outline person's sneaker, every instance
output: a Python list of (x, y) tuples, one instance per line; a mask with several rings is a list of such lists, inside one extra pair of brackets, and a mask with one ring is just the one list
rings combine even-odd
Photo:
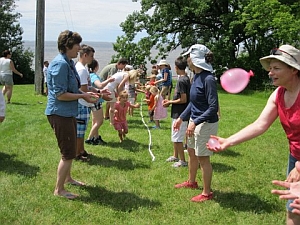
[(186, 188), (197, 189), (198, 187), (198, 186), (197, 182), (193, 182), (185, 181), (185, 182), (178, 184), (177, 184), (173, 187), (178, 188)]
[(94, 138), (89, 139), (85, 140), (85, 143), (91, 145), (93, 145), (94, 141)]
[(160, 129), (160, 127), (156, 126), (151, 127), (154, 129)]
[(174, 163), (172, 166), (176, 168), (180, 167), (184, 167), (188, 166), (188, 163), (184, 161), (180, 160), (179, 161)]
[(173, 156), (171, 156), (165, 161), (170, 162), (178, 162), (179, 159)]
[(86, 156), (84, 156), (86, 152), (85, 152), (83, 153), (82, 153), (74, 158), (76, 159), (74, 160), (78, 161), (87, 162), (91, 160)]
[(108, 143), (104, 141), (100, 135), (99, 134), (98, 138), (94, 139), (94, 145), (105, 145)]
[(196, 196), (191, 199), (192, 202), (201, 202), (205, 201), (210, 200), (213, 198), (213, 192), (209, 192), (211, 193), (208, 195), (201, 194)]

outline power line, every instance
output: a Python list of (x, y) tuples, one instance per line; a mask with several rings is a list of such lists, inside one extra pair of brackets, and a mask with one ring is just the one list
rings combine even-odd
[(61, 1), (62, 9), (64, 14), (67, 25), (68, 29), (69, 27), (69, 26), (66, 15), (63, 4), (62, 0)]
[(67, 1), (70, 15), (71, 22), (72, 28), (73, 31), (74, 29), (74, 28), (72, 16), (72, 12), (71, 12), (69, 0)]

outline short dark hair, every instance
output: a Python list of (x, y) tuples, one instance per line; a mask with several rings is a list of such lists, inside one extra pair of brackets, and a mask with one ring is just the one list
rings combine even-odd
[(2, 57), (7, 57), (7, 55), (11, 55), (11, 52), (8, 50), (4, 50), (2, 53)]
[(95, 52), (94, 48), (88, 45), (84, 44), (82, 44), (81, 47), (80, 52), (79, 50), (80, 56), (80, 57), (84, 55), (84, 54), (88, 54), (88, 56), (91, 52), (95, 53)]
[(82, 37), (76, 32), (74, 32), (67, 30), (64, 31), (59, 34), (59, 35), (57, 43), (58, 43), (58, 50), (63, 53), (66, 53), (67, 49), (67, 48), (72, 49), (75, 44), (80, 44), (82, 41)]
[(175, 60), (175, 64), (178, 69), (181, 70), (185, 70), (187, 66), (187, 61), (185, 57), (181, 56), (179, 57)]
[(127, 59), (125, 58), (120, 58), (117, 63), (118, 64), (124, 64), (122, 65), (127, 64), (129, 63)]

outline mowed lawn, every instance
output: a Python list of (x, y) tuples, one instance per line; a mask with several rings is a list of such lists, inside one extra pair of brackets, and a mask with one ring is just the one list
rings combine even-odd
[[(47, 100), (45, 96), (34, 95), (34, 85), (15, 85), (11, 104), (7, 105), (7, 113), (6, 120), (0, 126), (0, 224), (99, 224), (103, 225), (118, 224), (140, 225), (149, 224), (208, 224), (243, 224), (247, 225), (268, 224), (285, 224), (285, 202), (270, 193), (274, 187), (271, 182), (274, 179), (284, 180), (288, 155), (288, 143), (278, 119), (265, 134), (257, 138), (229, 149), (222, 153), (215, 154), (211, 159), (214, 171), (212, 185), (215, 199), (202, 203), (191, 203), (190, 198), (200, 193), (202, 190), (175, 189), (174, 184), (187, 180), (188, 168), (173, 168), (165, 161), (172, 153), (172, 144), (170, 140), (170, 118), (161, 122), (162, 129), (149, 131), (143, 123), (142, 118), (150, 128), (153, 124), (148, 124), (147, 107), (144, 103), (141, 110), (135, 110), (133, 117), (128, 117), (129, 133), (123, 144), (119, 143), (117, 133), (106, 120), (100, 130), (103, 139), (108, 142), (108, 146), (85, 146), (87, 151), (93, 154), (90, 162), (74, 162), (72, 169), (73, 177), (88, 184), (82, 188), (67, 186), (70, 191), (81, 195), (74, 201), (54, 196), (53, 192), (55, 184), (57, 165), (60, 158), (56, 140), (44, 114)], [(265, 105), (269, 93), (230, 94), (220, 91), (221, 119), (219, 125), (219, 136), (227, 137), (255, 120)], [(153, 142), (150, 149), (155, 157), (154, 162), (149, 152), (149, 140)], [(198, 181), (201, 187), (201, 174), (199, 170)], [(143, 95), (139, 93), (138, 98), (139, 102)]]

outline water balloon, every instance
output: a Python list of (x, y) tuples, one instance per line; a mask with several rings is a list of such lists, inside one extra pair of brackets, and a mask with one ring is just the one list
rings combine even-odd
[(219, 148), (220, 146), (220, 145), (219, 141), (215, 138), (212, 137), (208, 140), (208, 144), (210, 148)]
[(245, 88), (248, 84), (251, 76), (254, 76), (254, 74), (251, 70), (248, 72), (243, 69), (239, 68), (233, 68), (224, 72), (222, 76), (220, 78), (221, 85), (225, 91), (229, 92), (230, 93), (238, 93), (245, 89)]

